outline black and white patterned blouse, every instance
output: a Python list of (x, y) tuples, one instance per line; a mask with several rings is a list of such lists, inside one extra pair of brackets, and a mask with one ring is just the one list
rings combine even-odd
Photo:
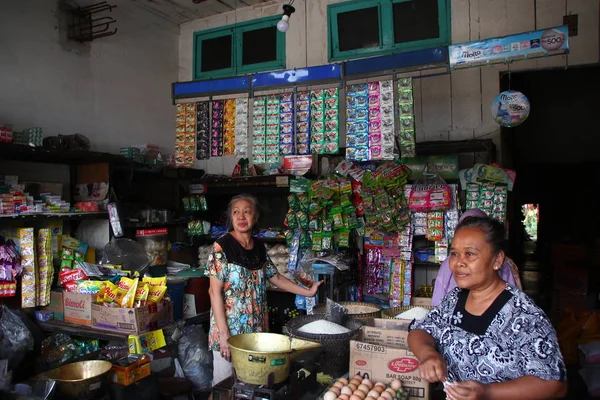
[(564, 361), (558, 345), (556, 333), (545, 313), (525, 294), (507, 284), (505, 291), (500, 295), (483, 315), (475, 316), (468, 313), (465, 309), (468, 290), (457, 288), (450, 292), (436, 308), (432, 310), (426, 318), (413, 324), (412, 329), (424, 330), (435, 339), (437, 349), (442, 355), (448, 365), (448, 382), (462, 382), (472, 380), (486, 384), (511, 380), (525, 376), (535, 376), (544, 380), (566, 380), (566, 371)]

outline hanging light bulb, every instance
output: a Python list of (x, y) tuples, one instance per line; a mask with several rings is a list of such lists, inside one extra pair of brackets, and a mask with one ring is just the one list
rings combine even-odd
[(289, 24), (288, 22), (290, 18), (291, 14), (295, 12), (295, 8), (291, 5), (293, 1), (289, 3), (291, 4), (285, 4), (283, 7), (284, 12), (283, 13), (281, 20), (277, 23), (277, 29), (281, 32), (286, 32), (289, 28)]

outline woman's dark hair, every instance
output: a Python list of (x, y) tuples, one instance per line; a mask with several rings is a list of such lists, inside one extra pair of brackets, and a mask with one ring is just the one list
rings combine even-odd
[(506, 236), (506, 232), (504, 224), (498, 221), (488, 217), (468, 217), (459, 224), (456, 229), (456, 232), (465, 228), (478, 228), (484, 231), (486, 242), (492, 246), (494, 254), (497, 254), (505, 248)]

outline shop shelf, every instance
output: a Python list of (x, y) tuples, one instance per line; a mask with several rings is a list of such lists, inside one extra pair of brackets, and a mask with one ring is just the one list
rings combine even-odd
[(0, 221), (13, 220), (22, 220), (31, 221), (49, 219), (57, 219), (55, 218), (74, 220), (100, 219), (104, 219), (108, 218), (108, 212), (81, 212), (79, 213), (47, 213), (25, 214), (4, 214), (0, 215)]
[(36, 321), (38, 325), (43, 331), (53, 333), (64, 333), (69, 335), (89, 338), (102, 340), (117, 341), (127, 341), (129, 334), (127, 333), (116, 332), (98, 329), (90, 326), (82, 325), (78, 325), (60, 321), (50, 321), (46, 322)]

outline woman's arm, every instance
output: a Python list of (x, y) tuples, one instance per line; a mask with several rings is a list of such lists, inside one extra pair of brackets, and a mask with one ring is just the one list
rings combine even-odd
[(426, 332), (419, 329), (415, 329), (410, 332), (407, 339), (410, 350), (415, 354), (420, 364), (419, 369), (422, 380), (423, 379), (430, 383), (443, 381), (446, 379), (447, 369), (446, 364), (440, 353), (436, 350), (436, 346), (434, 338)]
[(559, 381), (552, 381), (544, 380), (534, 376), (526, 376), (512, 380), (500, 383), (494, 383), (486, 385), (473, 381), (456, 383), (455, 385), (449, 386), (445, 389), (449, 399), (454, 400), (511, 400), (515, 399), (524, 400), (546, 400), (563, 398), (567, 393), (567, 382)]
[(298, 285), (278, 273), (276, 273), (273, 277), (269, 279), (271, 283), (284, 291), (303, 296), (308, 297), (314, 297), (319, 287), (322, 283), (322, 281), (316, 282), (309, 288), (305, 288)]
[(210, 281), (209, 293), (213, 315), (219, 332), (219, 338), (221, 354), (228, 360), (230, 359), (230, 354), (229, 347), (226, 340), (231, 336), (229, 330), (226, 317), (224, 300), (222, 292), (223, 288), (223, 282), (216, 278), (211, 276)]

